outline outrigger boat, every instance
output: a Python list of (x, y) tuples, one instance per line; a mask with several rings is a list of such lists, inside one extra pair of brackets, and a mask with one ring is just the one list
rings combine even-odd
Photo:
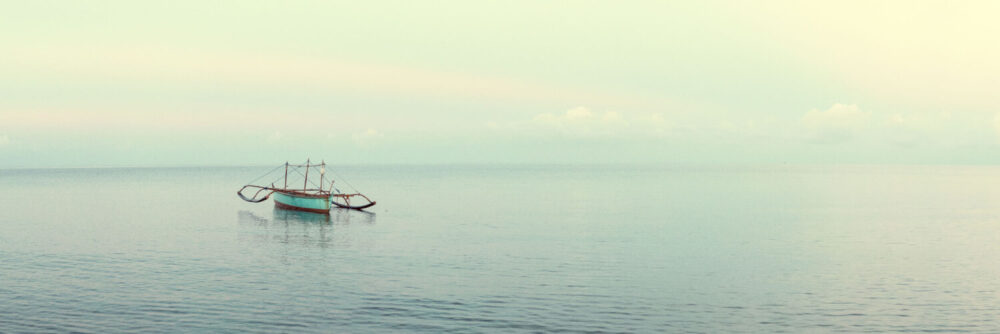
[[(265, 201), (273, 194), (276, 208), (325, 214), (329, 214), (332, 206), (347, 209), (362, 210), (373, 206), (377, 203), (359, 192), (351, 193), (344, 193), (333, 186), (335, 181), (331, 179), (329, 188), (324, 189), (323, 185), (325, 181), (326, 167), (325, 160), (319, 164), (311, 164), (309, 160), (304, 164), (293, 165), (286, 162), (283, 166), (279, 166), (244, 186), (237, 192), (238, 196), (247, 202), (258, 203)], [(257, 185), (252, 183), (280, 169), (284, 167), (284, 176), (274, 181), (284, 180), (283, 187), (276, 187), (273, 181), (270, 185)], [(289, 188), (289, 170), (303, 175), (302, 188)], [(311, 183), (309, 178), (310, 169), (320, 168), (319, 184)], [(363, 198), (367, 203), (356, 205), (351, 205), (351, 199), (356, 197)], [(252, 196), (248, 197), (242, 193), (249, 188), (257, 190)], [(299, 169), (305, 169), (304, 175)]]

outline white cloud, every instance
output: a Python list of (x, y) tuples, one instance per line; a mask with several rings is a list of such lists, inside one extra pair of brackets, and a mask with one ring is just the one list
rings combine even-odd
[(823, 111), (816, 109), (811, 110), (803, 116), (803, 121), (807, 126), (822, 127), (843, 128), (858, 129), (866, 125), (869, 117), (869, 113), (861, 111), (857, 105), (848, 105), (837, 103), (832, 106), (828, 109)]
[(374, 129), (370, 128), (364, 132), (352, 134), (352, 138), (357, 145), (363, 147), (367, 147), (372, 145), (376, 143), (383, 138), (384, 138), (384, 134)]
[(851, 139), (859, 132), (867, 128), (871, 116), (869, 112), (862, 111), (857, 105), (849, 105), (837, 103), (825, 110), (814, 109), (809, 111), (802, 117), (801, 121), (808, 133), (809, 140), (821, 143), (833, 143), (842, 142)]
[(584, 107), (577, 107), (566, 111), (565, 115), (565, 119), (569, 121), (590, 120), (595, 115), (588, 108)]
[(569, 110), (562, 114), (543, 113), (538, 115), (533, 118), (532, 123), (544, 129), (553, 130), (565, 135), (586, 136), (604, 136), (618, 134), (624, 131), (629, 126), (629, 122), (625, 120), (620, 113), (612, 111), (601, 113), (596, 113), (585, 107), (580, 106)]
[(659, 135), (666, 134), (673, 126), (666, 118), (663, 113), (652, 113), (640, 116), (635, 119), (633, 123), (642, 125), (648, 128), (653, 133)]
[(968, 127), (971, 123), (983, 123), (972, 119), (956, 119), (949, 111), (901, 111), (884, 116), (882, 122), (871, 122), (872, 135), (880, 136), (889, 142), (898, 146), (909, 147), (926, 144), (952, 144), (966, 140), (976, 131)]
[(899, 147), (938, 146), (943, 145), (947, 146), (962, 145), (981, 140), (974, 139), (981, 136), (984, 129), (989, 129), (990, 135), (1000, 135), (1000, 114), (992, 119), (988, 117), (963, 117), (947, 111), (902, 110), (885, 112), (863, 110), (856, 105), (835, 104), (826, 110), (812, 109), (800, 119), (800, 132), (809, 142), (827, 144), (845, 143), (849, 141), (871, 145), (891, 145)]
[(281, 140), (283, 137), (282, 133), (280, 131), (276, 131), (267, 137), (266, 140), (269, 143), (275, 143)]

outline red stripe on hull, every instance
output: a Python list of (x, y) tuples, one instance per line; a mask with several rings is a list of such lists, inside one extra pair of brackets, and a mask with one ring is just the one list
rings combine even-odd
[(294, 206), (288, 205), (275, 201), (275, 207), (280, 209), (300, 211), (307, 212), (325, 214), (329, 214), (329, 210), (316, 209), (296, 207)]

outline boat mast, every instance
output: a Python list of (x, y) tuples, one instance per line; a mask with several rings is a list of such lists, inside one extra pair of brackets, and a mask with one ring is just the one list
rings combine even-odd
[(307, 190), (308, 178), (309, 171), (310, 167), (310, 161), (311, 160), (307, 159), (305, 177), (303, 190)]
[(285, 169), (284, 185), (284, 189), (287, 189), (288, 185), (287, 186), (288, 181), (287, 177), (288, 173), (288, 167), (289, 165), (287, 161), (286, 160)]
[(319, 185), (319, 191), (322, 192), (322, 186), (324, 183), (325, 169), (326, 163), (325, 165), (325, 160), (321, 160), (321, 165), (320, 163), (321, 169), (321, 179)]

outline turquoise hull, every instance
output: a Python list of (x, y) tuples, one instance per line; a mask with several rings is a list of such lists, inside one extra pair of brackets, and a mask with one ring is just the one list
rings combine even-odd
[(329, 213), (331, 206), (331, 199), (329, 195), (307, 195), (295, 193), (289, 193), (277, 191), (274, 194), (275, 207), (283, 209), (320, 213)]

